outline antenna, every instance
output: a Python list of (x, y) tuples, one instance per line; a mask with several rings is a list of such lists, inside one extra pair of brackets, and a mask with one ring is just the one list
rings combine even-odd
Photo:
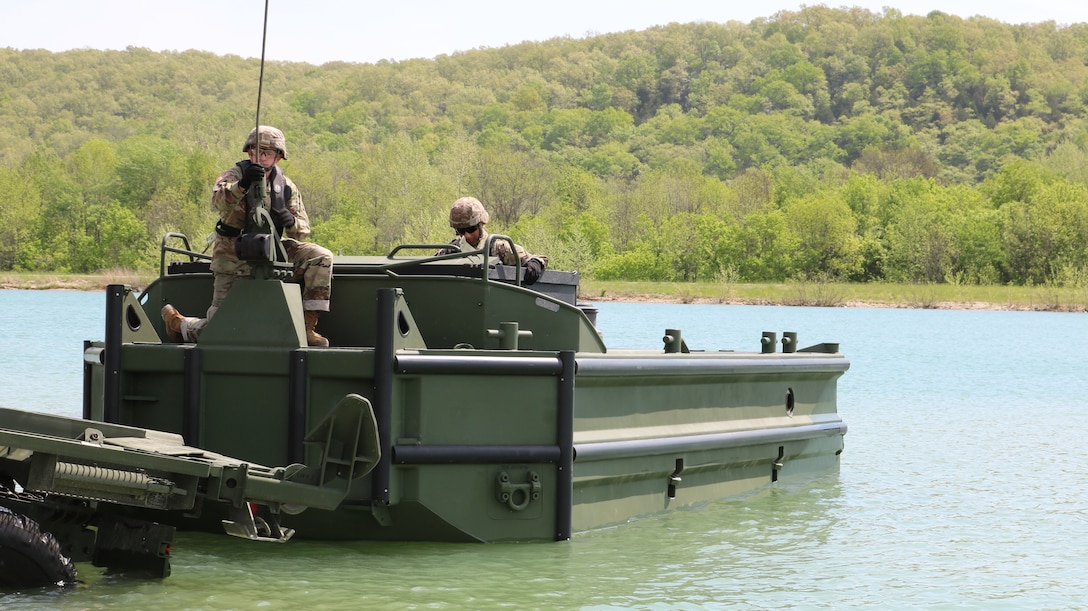
[[(254, 143), (255, 147), (258, 152), (258, 164), (260, 159), (260, 110), (263, 87), (263, 76), (265, 60), (265, 54), (267, 34), (267, 20), (269, 9), (269, 0), (265, 0), (265, 6), (262, 33), (262, 43), (256, 111), (254, 137)], [(260, 180), (255, 195), (258, 202), (256, 207), (260, 207), (267, 195), (267, 186), (264, 180)]]
[(260, 111), (263, 83), (263, 75), (265, 60), (265, 55), (267, 31), (267, 21), (269, 4), (269, 0), (265, 0), (265, 5), (264, 18), (262, 32), (262, 46), (260, 62), (260, 67), (257, 102), (256, 109), (256, 134), (259, 138), (260, 116)]

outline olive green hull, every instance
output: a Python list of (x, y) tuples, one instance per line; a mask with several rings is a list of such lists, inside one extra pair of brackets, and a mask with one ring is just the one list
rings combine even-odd
[(187, 444), (263, 465), (321, 462), (309, 441), (315, 428), (344, 397), (358, 394), (372, 406), (378, 424), (380, 460), (373, 470), (353, 482), (346, 500), (334, 511), (312, 509), (282, 518), (300, 537), (326, 539), (485, 541), (566, 539), (572, 534), (837, 470), (846, 427), (836, 412), (836, 382), (850, 365), (833, 344), (795, 352), (690, 352), (676, 330), (663, 351), (608, 351), (583, 308), (548, 294), (547, 277), (537, 291), (467, 273), (430, 257), (415, 263), (389, 257), (376, 260), (336, 260), (332, 312), (323, 316), (317, 329), (332, 341), (333, 348), (306, 348), (298, 287), (271, 280), (238, 283), (196, 344), (168, 344), (158, 310), (169, 302), (188, 315), (204, 311), (210, 298), (211, 276), (203, 271), (164, 274), (138, 298), (124, 287), (110, 286), (107, 308), (107, 339), (87, 344), (85, 417), (182, 434)]

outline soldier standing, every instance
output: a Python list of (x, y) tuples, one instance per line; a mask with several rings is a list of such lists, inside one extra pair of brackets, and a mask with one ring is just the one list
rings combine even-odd
[(312, 242), (304, 242), (312, 233), (299, 190), (276, 164), (287, 156), (284, 134), (278, 128), (261, 126), (250, 132), (243, 147), (248, 159), (237, 162), (218, 177), (213, 191), (212, 206), (221, 216), (215, 227), (216, 234), (211, 263), (214, 280), (213, 300), (204, 318), (186, 317), (170, 304), (164, 306), (161, 313), (170, 339), (175, 342), (195, 342), (224, 299), (236, 280), (253, 278), (250, 264), (238, 259), (235, 248), (238, 238), (246, 229), (251, 209), (257, 205), (255, 184), (266, 180), (266, 196), (263, 203), (268, 210), (294, 270), (290, 282), (301, 282), (307, 344), (311, 346), (329, 346), (329, 341), (314, 330), (320, 314), (329, 311), (332, 270), (332, 252)]

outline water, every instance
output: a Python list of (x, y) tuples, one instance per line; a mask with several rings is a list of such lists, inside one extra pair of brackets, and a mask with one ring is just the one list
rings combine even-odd
[[(767, 489), (742, 498), (574, 536), (568, 543), (512, 544), (324, 543), (301, 541), (267, 545), (207, 534), (179, 534), (174, 547), (173, 576), (163, 581), (140, 581), (80, 563), (81, 585), (71, 589), (0, 593), (0, 607), (7, 609), (343, 609), (827, 609), (895, 608), (958, 609), (1088, 609), (1088, 560), (1082, 549), (1088, 538), (1088, 461), (1080, 451), (1084, 446), (1088, 315), (1053, 313), (599, 303), (599, 326), (611, 347), (659, 347), (665, 328), (680, 328), (690, 348), (757, 350), (761, 331), (798, 331), (800, 345), (837, 340), (853, 366), (840, 381), (840, 411), (850, 427), (839, 473), (798, 487)], [(68, 415), (80, 414), (82, 340), (102, 338), (102, 293), (0, 291), (0, 404)]]

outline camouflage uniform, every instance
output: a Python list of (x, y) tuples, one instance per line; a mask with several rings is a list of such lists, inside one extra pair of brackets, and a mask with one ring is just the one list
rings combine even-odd
[[(511, 250), (509, 241), (503, 240), (497, 240), (492, 243), (490, 255), (495, 256), (505, 265), (515, 265), (519, 262), (523, 265), (531, 258), (541, 259), (546, 264), (548, 260), (546, 255), (530, 255), (522, 246), (514, 244), (515, 250)], [(463, 251), (473, 251), (482, 248), (489, 234), (481, 227), (478, 246), (472, 246), (463, 236), (459, 236), (450, 241), (452, 245)]]
[[(300, 241), (309, 237), (311, 233), (307, 215), (298, 189), (288, 177), (282, 175), (282, 182), (291, 194), (286, 206), (295, 220), (294, 225), (284, 230), (285, 236), (281, 238), (288, 257), (295, 268), (291, 282), (301, 282), (303, 286), (302, 298), (304, 311), (329, 312), (332, 272), (332, 252), (314, 243)], [(195, 341), (223, 301), (235, 280), (252, 278), (252, 271), (248, 263), (240, 260), (235, 253), (237, 238), (223, 235), (217, 232), (212, 254), (211, 269), (214, 275), (214, 289), (213, 300), (205, 319), (187, 318), (183, 324), (183, 334), (190, 341)], [(242, 176), (242, 170), (236, 165), (227, 170), (217, 179), (212, 198), (212, 207), (220, 213), (220, 223), (234, 229), (244, 228), (246, 224), (246, 190), (237, 185)], [(268, 176), (269, 195), (280, 181), (276, 178), (283, 170), (274, 165)], [(266, 208), (270, 206), (270, 196), (265, 201)]]
[[(474, 251), (482, 247), (488, 236), (484, 226), (489, 220), (490, 216), (480, 201), (473, 196), (462, 197), (455, 201), (450, 211), (449, 223), (452, 228), (459, 231), (465, 228), (478, 227), (479, 237), (474, 247), (465, 236), (461, 235), (451, 241), (451, 245), (463, 251)], [(515, 244), (512, 250), (509, 241), (502, 240), (492, 242), (490, 256), (497, 256), (504, 265), (526, 265), (530, 259), (537, 259), (542, 264), (542, 268), (547, 266), (548, 258), (542, 255), (531, 255), (520, 246)], [(449, 251), (444, 249), (435, 254), (442, 254)]]

